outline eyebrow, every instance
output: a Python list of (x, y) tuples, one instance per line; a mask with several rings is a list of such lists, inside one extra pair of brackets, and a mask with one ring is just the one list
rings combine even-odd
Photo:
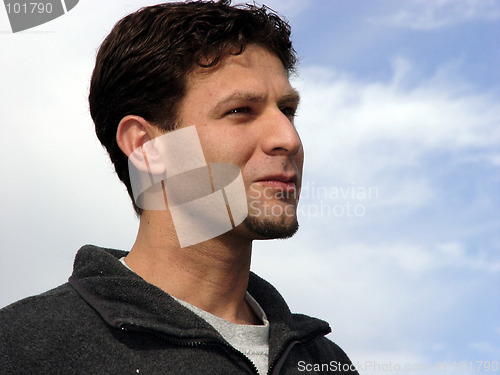
[[(247, 92), (239, 91), (235, 91), (225, 97), (218, 102), (213, 110), (217, 111), (221, 109), (226, 105), (233, 102), (246, 102), (261, 103), (266, 101), (266, 96), (258, 93)], [(279, 106), (290, 103), (298, 104), (300, 100), (300, 96), (297, 90), (292, 88), (278, 98), (278, 104)]]
[(293, 103), (298, 106), (300, 102), (300, 96), (299, 92), (295, 89), (292, 88), (291, 90), (287, 91), (284, 95), (279, 98), (278, 104), (281, 105), (289, 103)]

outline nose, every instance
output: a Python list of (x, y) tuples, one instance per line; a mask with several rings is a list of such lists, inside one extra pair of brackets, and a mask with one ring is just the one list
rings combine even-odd
[(266, 122), (265, 127), (264, 139), (262, 141), (262, 146), (265, 153), (269, 155), (284, 155), (293, 156), (302, 150), (302, 143), (298, 133), (291, 120), (283, 113), (279, 110), (277, 110), (271, 115), (270, 115)]

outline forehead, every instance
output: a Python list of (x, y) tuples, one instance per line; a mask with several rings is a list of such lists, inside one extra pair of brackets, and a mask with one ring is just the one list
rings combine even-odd
[(210, 95), (216, 95), (225, 90), (233, 90), (237, 88), (240, 91), (247, 89), (253, 91), (274, 91), (277, 95), (281, 91), (288, 91), (293, 90), (289, 82), (288, 75), (281, 61), (277, 56), (266, 49), (257, 45), (248, 45), (240, 55), (228, 55), (221, 60), (216, 66), (209, 68), (196, 67), (187, 77), (187, 95), (199, 94), (203, 91), (212, 91)]

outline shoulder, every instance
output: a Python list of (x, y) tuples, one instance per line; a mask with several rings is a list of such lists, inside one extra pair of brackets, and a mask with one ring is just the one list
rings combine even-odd
[(337, 344), (325, 337), (320, 337), (315, 340), (311, 341), (308, 345), (304, 345), (309, 355), (302, 357), (301, 361), (297, 361), (298, 366), (304, 369), (313, 368), (319, 366), (323, 369), (327, 368), (330, 371), (337, 373), (357, 375), (359, 374), (348, 356)]
[(6, 373), (14, 373), (21, 367), (25, 368), (36, 369), (37, 363), (51, 357), (50, 353), (63, 353), (70, 343), (68, 338), (78, 336), (78, 331), (82, 329), (82, 319), (90, 323), (85, 329), (89, 326), (97, 326), (88, 317), (95, 314), (70, 285), (66, 283), (40, 295), (29, 297), (14, 303), (0, 310), (0, 367), (6, 369)]
[(67, 283), (47, 292), (20, 300), (0, 310), (0, 341), (7, 342), (21, 341), (36, 336), (42, 336), (54, 332), (54, 327), (62, 328), (72, 323), (75, 316), (81, 314), (85, 314), (86, 304), (69, 284)]
[(315, 347), (317, 354), (322, 357), (342, 361), (347, 363), (351, 363), (349, 358), (340, 346), (326, 337), (322, 337), (317, 340), (311, 344)]
[(66, 312), (70, 309), (75, 307), (74, 305), (82, 302), (73, 288), (67, 282), (65, 284), (41, 294), (25, 298), (10, 305), (0, 310), (0, 333), (2, 334), (7, 330), (15, 329), (26, 325), (27, 322), (38, 321), (43, 321), (49, 319), (59, 318), (61, 312)]

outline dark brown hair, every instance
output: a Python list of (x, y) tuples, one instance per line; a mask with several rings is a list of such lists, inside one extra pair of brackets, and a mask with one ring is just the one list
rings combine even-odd
[(137, 115), (167, 131), (176, 127), (178, 104), (185, 95), (186, 76), (196, 67), (213, 67), (228, 54), (241, 54), (247, 44), (257, 44), (267, 49), (278, 57), (288, 73), (292, 72), (296, 63), (296, 56), (291, 44), (289, 24), (266, 6), (248, 5), (232, 6), (229, 0), (221, 0), (217, 2), (196, 1), (167, 3), (143, 8), (123, 18), (116, 24), (99, 49), (91, 81), (89, 97), (90, 112), (95, 124), (97, 137), (108, 152), (119, 178), (125, 183), (137, 214), (141, 212), (134, 202), (128, 169), (128, 159), (118, 146), (116, 139), (117, 127), (122, 118), (128, 115)]

